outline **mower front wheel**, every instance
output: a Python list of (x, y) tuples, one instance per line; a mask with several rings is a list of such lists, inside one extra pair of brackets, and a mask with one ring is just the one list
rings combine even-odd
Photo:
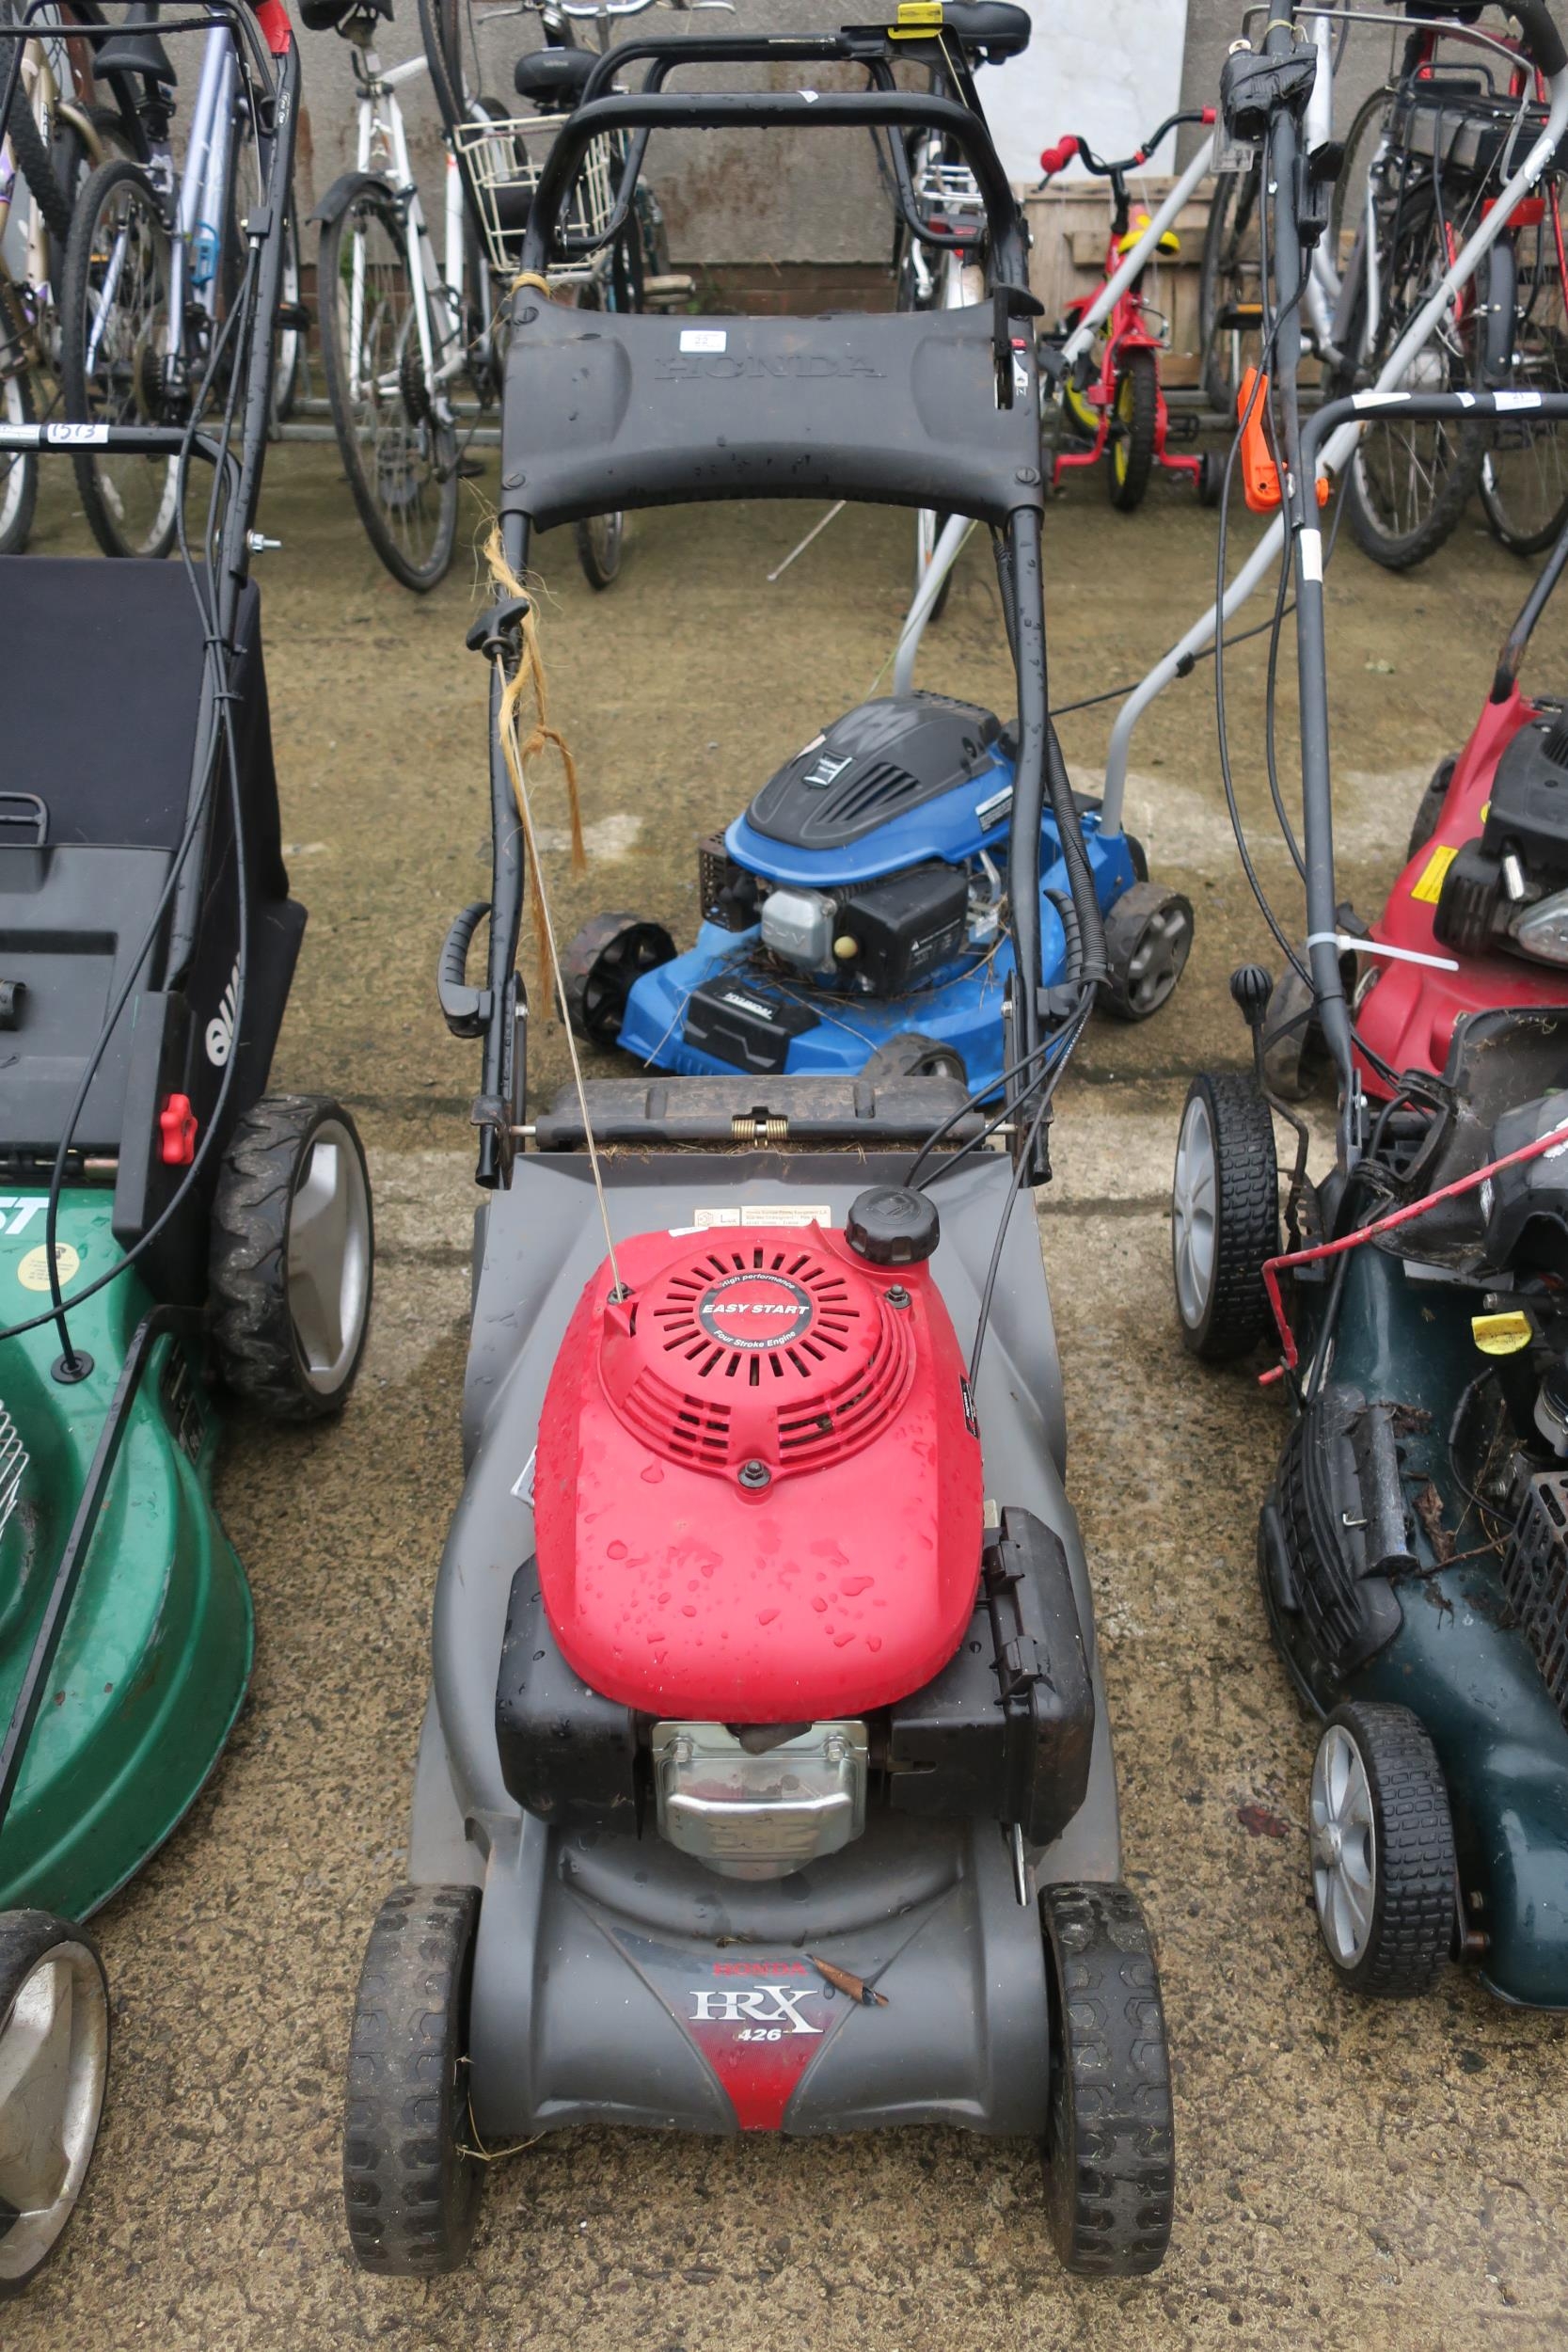
[(621, 910), (594, 916), (572, 940), (561, 959), (563, 1009), (574, 1034), (583, 1042), (602, 1051), (616, 1044), (633, 985), (644, 974), (673, 960), (676, 952), (672, 937), (662, 926)]
[(106, 1980), (98, 1947), (83, 1929), (40, 1910), (0, 1911), (0, 2301), (20, 2293), (52, 2254), (76, 2208), (96, 2142), (107, 2082), (110, 2027)]
[(1314, 1900), (1324, 1947), (1346, 1986), (1363, 1994), (1402, 1996), (1428, 1992), (1451, 1952), (1455, 1924), (1455, 1854), (1450, 1812), (1441, 1768), (1430, 1737), (1414, 1711), (1399, 1704), (1351, 1701), (1337, 1708), (1324, 1724), (1314, 1761), (1309, 1802)]
[(364, 2269), (388, 2276), (430, 2276), (454, 2270), (467, 2255), (477, 2221), (483, 2169), (470, 2140), (467, 2080), (469, 1999), (480, 1897), (472, 1886), (403, 1886), (384, 1901), (372, 1929), (360, 1977), (352, 2027), (343, 2142), (343, 2185), (348, 2233), (355, 2256)]
[(1262, 1338), (1269, 1316), (1261, 1266), (1276, 1252), (1278, 1240), (1278, 1171), (1272, 1114), (1252, 1078), (1236, 1073), (1199, 1073), (1189, 1089), (1180, 1131), (1172, 1191), (1172, 1243), (1174, 1285), (1183, 1339), (1191, 1353), (1218, 1362), (1244, 1355)]
[(1128, 1024), (1145, 1021), (1164, 1006), (1180, 981), (1192, 947), (1195, 914), (1187, 898), (1141, 879), (1117, 899), (1103, 919), (1109, 976), (1100, 988), (1101, 1009)]
[(238, 1123), (225, 1156), (214, 1205), (209, 1271), (214, 1349), (219, 1371), (228, 1387), (275, 1420), (304, 1423), (341, 1409), (357, 1373), (368, 1331), (373, 1276), (373, 1223), (364, 1151), (353, 1120), (340, 1103), (319, 1096), (263, 1097)]
[(1063, 2265), (1074, 2275), (1104, 2278), (1144, 2276), (1159, 2267), (1171, 2235), (1175, 2193), (1174, 2119), (1160, 1983), (1148, 1931), (1134, 1894), (1119, 1883), (1048, 1885), (1041, 1898), (1050, 1995), (1051, 2095), (1044, 2148), (1047, 2207), (1053, 2240)]

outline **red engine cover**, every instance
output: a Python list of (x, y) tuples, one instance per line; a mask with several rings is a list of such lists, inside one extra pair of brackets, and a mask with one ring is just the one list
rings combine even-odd
[[(1365, 957), (1366, 976), (1355, 1016), (1358, 1034), (1398, 1072), (1419, 1070), (1440, 1074), (1446, 1065), (1456, 1022), (1465, 1014), (1488, 1009), (1568, 1004), (1568, 971), (1500, 950), (1458, 958), (1459, 970), (1449, 972), (1406, 962)], [(1372, 925), (1372, 938), (1428, 955), (1451, 956), (1433, 928), (1443, 876), (1457, 849), (1481, 834), (1496, 771), (1507, 744), (1540, 710), (1515, 688), (1503, 703), (1488, 702), (1456, 765), (1435, 832), (1397, 880), (1383, 914)], [(1370, 1064), (1356, 1057), (1367, 1093), (1385, 1100), (1390, 1089)]]
[(729, 1230), (717, 1237), (642, 1235), (617, 1247), (627, 1299), (611, 1305), (608, 1263), (583, 1292), (551, 1375), (540, 1421), (534, 1490), (537, 1551), (545, 1604), (566, 1661), (593, 1689), (638, 1710), (668, 1718), (768, 1724), (854, 1716), (917, 1690), (954, 1656), (974, 1604), (982, 1531), (982, 1468), (951, 1320), (926, 1265), (877, 1269), (860, 1261), (840, 1233), (813, 1228)]

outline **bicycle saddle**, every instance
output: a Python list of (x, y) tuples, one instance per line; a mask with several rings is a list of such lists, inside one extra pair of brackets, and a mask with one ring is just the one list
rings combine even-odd
[(942, 33), (954, 37), (967, 53), (996, 64), (1021, 55), (1028, 46), (1032, 30), (1030, 15), (1024, 7), (1006, 4), (1006, 0), (949, 0), (943, 10)]
[(156, 30), (157, 0), (139, 0), (139, 4), (129, 8), (119, 31), (111, 39), (94, 45), (92, 63), (95, 79), (113, 74), (144, 74), (165, 92), (177, 87), (177, 73)]
[(545, 110), (570, 111), (578, 103), (598, 58), (590, 51), (551, 46), (525, 55), (516, 61), (514, 77), (516, 92)]

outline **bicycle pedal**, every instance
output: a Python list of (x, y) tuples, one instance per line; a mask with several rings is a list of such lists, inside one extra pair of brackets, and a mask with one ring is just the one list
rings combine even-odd
[(309, 332), (314, 322), (312, 312), (304, 302), (279, 303), (276, 316), (277, 328), (284, 331)]
[(480, 478), (483, 475), (485, 469), (483, 461), (473, 456), (466, 454), (458, 458), (455, 468), (455, 477), (460, 480)]

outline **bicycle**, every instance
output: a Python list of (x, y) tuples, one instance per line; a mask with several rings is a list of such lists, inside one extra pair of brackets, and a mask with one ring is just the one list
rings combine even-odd
[[(519, 118), (480, 89), (471, 21), (460, 0), (420, 0), (420, 53), (385, 68), (372, 46), (377, 18), (391, 8), (301, 0), (308, 27), (336, 30), (354, 49), (357, 111), (356, 166), (323, 205), (319, 285), (324, 375), (351, 493), (377, 556), (405, 587), (426, 593), (447, 574), (455, 543), (459, 480), (467, 469), (452, 392), (461, 380), (480, 413), (499, 400), (504, 343), (504, 304), (530, 196), (546, 148), (602, 53), (578, 46), (572, 19), (636, 15), (657, 0), (628, 0), (604, 8), (552, 4), (546, 12), (546, 45), (518, 60), (518, 85), (538, 110)], [(690, 295), (691, 280), (670, 275), (661, 217), (650, 196), (639, 214), (642, 235), (587, 265), (550, 273), (585, 306), (641, 307), (651, 289), (665, 302)], [(439, 265), (410, 167), (398, 89), (428, 72), (448, 143), (443, 259)], [(611, 515), (577, 526), (578, 555), (591, 585), (608, 587), (620, 568), (622, 519)], [(583, 228), (609, 215), (610, 155), (592, 156), (580, 191)], [(542, 11), (546, 0), (519, 0), (488, 12), (490, 19)]]
[[(1148, 299), (1142, 268), (1124, 287), (1105, 317), (1098, 341), (1098, 357), (1087, 351), (1065, 377), (1053, 420), (1073, 434), (1081, 446), (1063, 450), (1057, 430), (1051, 437), (1051, 483), (1057, 489), (1066, 471), (1096, 465), (1109, 453), (1107, 479), (1111, 504), (1127, 514), (1141, 506), (1156, 466), (1192, 481), (1204, 503), (1211, 496), (1212, 467), (1206, 454), (1178, 453), (1170, 449), (1171, 421), (1161, 379), (1160, 353), (1168, 347), (1169, 326)], [(1216, 111), (1212, 107), (1171, 114), (1133, 155), (1111, 164), (1100, 159), (1082, 136), (1069, 134), (1041, 153), (1042, 188), (1074, 159), (1110, 184), (1113, 215), (1101, 285), (1107, 283), (1150, 225), (1147, 214), (1132, 221), (1126, 175), (1147, 162), (1174, 129), (1184, 124), (1212, 125)], [(1058, 338), (1064, 342), (1094, 300), (1092, 292), (1069, 303)], [(1159, 235), (1149, 259), (1177, 257), (1180, 244), (1173, 228)]]
[[(60, 326), (57, 294), (76, 197), (86, 176), (106, 157), (108, 140), (119, 131), (118, 114), (92, 103), (92, 79), (65, 18), (55, 9), (38, 15), (36, 36), (23, 42), (19, 89), (0, 158), (0, 246), (9, 240), (21, 266), (15, 275), (0, 250), (0, 421), (9, 426), (31, 424), (51, 415), (59, 404)], [(0, 555), (20, 552), (26, 547), (36, 505), (39, 462), (36, 450), (19, 448), (0, 453)], [(20, 23), (19, 8), (6, 0), (0, 21)]]
[[(1538, 78), (1514, 44), (1459, 20), (1410, 10), (1400, 68), (1364, 101), (1344, 141), (1328, 216), (1328, 234), (1313, 246), (1300, 299), (1304, 344), (1323, 365), (1331, 396), (1372, 384), (1545, 119)], [(1568, 473), (1560, 427), (1534, 421), (1493, 425), (1404, 416), (1370, 426), (1354, 453), (1344, 491), (1351, 531), (1365, 552), (1389, 568), (1408, 568), (1444, 543), (1478, 486), (1497, 535), (1522, 551), (1537, 551), (1554, 536), (1555, 517), (1568, 506)], [(1449, 302), (1437, 330), (1403, 371), (1406, 389), (1478, 389), (1487, 383), (1555, 389), (1568, 354), (1561, 327), (1560, 226), (1555, 180), (1546, 194), (1517, 208), (1489, 254), (1484, 277), (1465, 281)], [(1200, 291), (1205, 383), (1211, 401), (1233, 413), (1241, 381), (1259, 352), (1261, 246), (1257, 165), (1222, 169), (1212, 208)], [(1308, 150), (1332, 148), (1333, 72), (1352, 24), (1378, 21), (1350, 7), (1304, 10), (1318, 63), (1306, 118)], [(1457, 69), (1445, 40), (1487, 53), (1481, 64)], [(1532, 233), (1537, 246), (1521, 270), (1520, 236)], [(1497, 92), (1496, 59), (1506, 70), (1508, 95)]]
[[(214, 367), (222, 324), (239, 291), (246, 244), (243, 223), (262, 200), (261, 93), (223, 17), (202, 5), (169, 29), (202, 31), (199, 74), (182, 164), (176, 165), (170, 139), (178, 76), (160, 38), (158, 0), (135, 0), (118, 28), (93, 24), (94, 74), (125, 93), (119, 116), (129, 151), (108, 156), (87, 177), (72, 215), (61, 294), (61, 371), (68, 419), (82, 426), (183, 425), (221, 390), (221, 370)], [(126, 453), (96, 436), (83, 434), (73, 460), (84, 511), (99, 546), (110, 556), (163, 557), (173, 548), (179, 527), (180, 459)], [(298, 257), (291, 216), (283, 222), (284, 299), (274, 373), (274, 418), (287, 400), (299, 362)]]

